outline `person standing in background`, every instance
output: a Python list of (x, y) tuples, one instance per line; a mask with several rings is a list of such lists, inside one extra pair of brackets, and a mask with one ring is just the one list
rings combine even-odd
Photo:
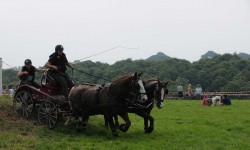
[(192, 88), (190, 83), (188, 86), (187, 92), (190, 99), (192, 98), (194, 93), (193, 94)]
[(198, 84), (195, 90), (195, 96), (197, 100), (201, 99), (202, 89), (200, 85), (201, 84)]
[(9, 96), (12, 97), (13, 97), (14, 92), (13, 85), (9, 85), (8, 88), (9, 92)]
[(178, 94), (178, 98), (183, 98), (183, 86), (180, 84), (178, 84), (177, 89)]

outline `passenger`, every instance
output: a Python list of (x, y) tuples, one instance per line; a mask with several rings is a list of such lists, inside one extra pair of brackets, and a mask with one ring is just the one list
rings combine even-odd
[(35, 87), (36, 88), (40, 88), (40, 85), (38, 84), (34, 81), (35, 79), (35, 72), (43, 72), (47, 70), (43, 69), (40, 69), (36, 68), (32, 65), (32, 61), (30, 59), (26, 59), (24, 63), (25, 64), (22, 68), (21, 71), (18, 72), (17, 75), (20, 79), (21, 80), (20, 85), (22, 85), (27, 84)]
[(66, 72), (67, 68), (66, 66), (73, 68), (73, 65), (70, 63), (68, 61), (65, 54), (63, 52), (64, 49), (62, 45), (57, 45), (55, 48), (55, 52), (50, 55), (49, 58), (48, 62), (45, 65), (45, 67), (50, 68), (49, 72), (51, 73), (53, 77), (60, 86), (61, 92), (61, 94), (65, 96), (66, 97), (68, 97), (69, 91), (74, 85), (73, 81), (71, 79)]

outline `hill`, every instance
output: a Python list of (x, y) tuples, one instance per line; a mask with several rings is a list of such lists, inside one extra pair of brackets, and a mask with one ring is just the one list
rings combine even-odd
[(240, 53), (236, 55), (238, 55), (238, 56), (244, 59), (250, 59), (250, 54), (244, 53)]
[[(212, 58), (217, 55), (219, 55), (219, 54), (213, 51), (209, 51), (200, 57), (202, 58), (200, 59)], [(232, 55), (237, 55), (239, 57), (243, 59), (250, 59), (250, 54), (244, 53), (236, 53), (236, 52)]]
[(165, 54), (161, 52), (159, 52), (155, 55), (153, 55), (146, 59), (146, 60), (151, 61), (164, 61), (172, 58), (170, 57)]
[(213, 51), (209, 51), (200, 57), (202, 58), (200, 59), (212, 58), (217, 55), (219, 55), (215, 52)]

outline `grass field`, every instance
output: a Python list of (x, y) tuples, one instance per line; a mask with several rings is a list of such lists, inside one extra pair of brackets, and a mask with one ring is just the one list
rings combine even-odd
[(1, 106), (0, 111), (0, 149), (11, 149), (15, 150), (24, 149), (35, 149), (39, 150), (48, 149), (54, 150), (65, 149), (81, 150), (96, 149), (131, 149), (135, 150), (150, 149), (150, 150), (155, 149), (159, 150), (162, 149), (211, 149), (215, 150), (230, 149), (234, 150), (237, 149), (250, 149), (250, 101), (246, 100), (234, 100), (232, 106), (223, 106), (211, 107), (201, 106), (201, 101), (177, 100), (165, 101), (165, 107), (160, 110), (155, 107), (152, 113), (155, 119), (155, 129), (152, 134), (144, 134), (143, 119), (133, 114), (129, 114), (133, 124), (127, 133), (119, 132), (119, 138), (112, 137), (110, 130), (105, 128), (103, 118), (102, 116), (91, 117), (87, 129), (80, 133), (75, 132), (74, 127), (70, 126), (65, 127), (62, 122), (57, 125), (55, 129), (50, 130), (40, 125), (34, 119), (28, 120), (18, 119), (12, 111), (12, 100), (8, 98), (1, 98), (0, 102)]

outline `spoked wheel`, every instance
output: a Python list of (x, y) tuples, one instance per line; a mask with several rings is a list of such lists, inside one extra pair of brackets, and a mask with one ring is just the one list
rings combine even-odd
[(15, 112), (20, 116), (24, 118), (28, 118), (32, 113), (34, 108), (34, 102), (32, 96), (29, 92), (25, 91), (20, 91), (22, 92), (18, 92), (15, 96), (13, 105), (14, 109), (14, 113)]
[(40, 123), (45, 124), (48, 128), (52, 129), (56, 124), (58, 120), (58, 110), (57, 106), (53, 103), (49, 101), (46, 101), (42, 103), (39, 108), (38, 113), (38, 119)]

